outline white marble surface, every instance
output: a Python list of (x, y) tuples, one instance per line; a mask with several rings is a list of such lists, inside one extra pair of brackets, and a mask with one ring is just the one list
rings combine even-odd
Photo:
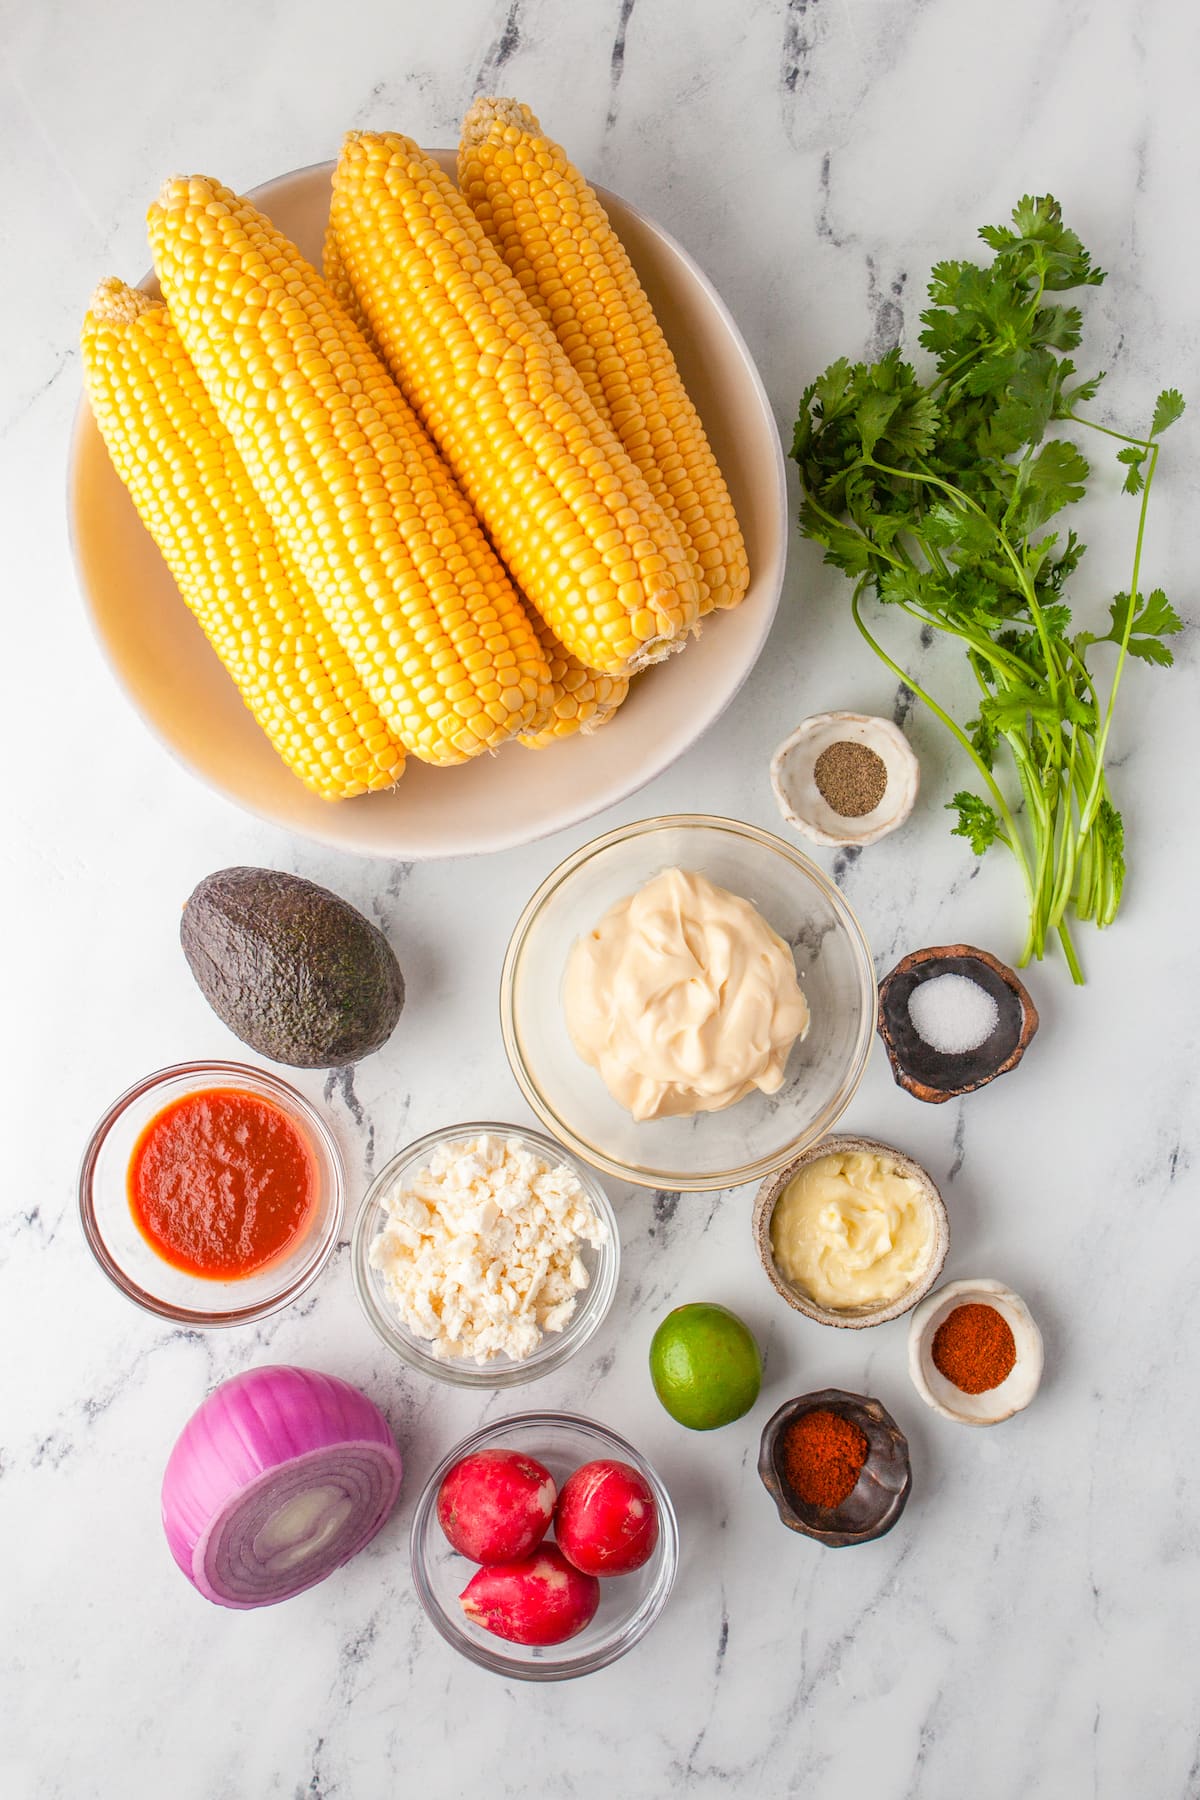
[[(238, 1053), (189, 980), (176, 941), (178, 905), (202, 873), (230, 862), (272, 863), (331, 883), (388, 929), (409, 978), (410, 1004), (392, 1044), (346, 1079), (300, 1078), (339, 1133), (354, 1183), (409, 1135), (466, 1114), (523, 1115), (495, 1030), (494, 988), (506, 933), (530, 888), (588, 829), (480, 864), (396, 868), (337, 858), (239, 816), (169, 761), (126, 707), (88, 634), (74, 586), (61, 501), (67, 431), (80, 379), (74, 333), (94, 280), (144, 269), (143, 206), (164, 172), (201, 166), (240, 186), (330, 154), (348, 124), (392, 125), (446, 143), (475, 88), (519, 92), (592, 171), (664, 222), (704, 265), (738, 316), (787, 429), (803, 382), (832, 356), (911, 339), (926, 271), (1027, 190), (1053, 189), (1111, 279), (1089, 303), (1089, 359), (1112, 370), (1103, 404), (1135, 420), (1165, 380), (1196, 390), (1196, 15), (1178, 1), (965, 0), (458, 0), (184, 6), (46, 0), (0, 10), (4, 371), (0, 375), (0, 523), (6, 603), (5, 1155), (0, 1313), (0, 1793), (8, 1800), (369, 1800), (389, 1794), (653, 1800), (673, 1793), (937, 1800), (1177, 1800), (1198, 1794), (1194, 1327), (1200, 1236), (1196, 1207), (1195, 650), (1185, 635), (1174, 673), (1131, 672), (1115, 746), (1133, 864), (1125, 913), (1105, 940), (1083, 939), (1091, 986), (1076, 994), (1057, 963), (1029, 976), (1044, 1025), (1022, 1071), (962, 1104), (926, 1109), (894, 1088), (878, 1051), (848, 1122), (905, 1145), (943, 1181), (952, 1217), (951, 1275), (996, 1274), (1027, 1296), (1046, 1332), (1048, 1375), (1035, 1407), (995, 1433), (970, 1433), (926, 1411), (907, 1383), (904, 1324), (855, 1335), (823, 1331), (777, 1304), (754, 1261), (746, 1191), (688, 1198), (617, 1192), (626, 1259), (617, 1308), (579, 1365), (491, 1404), (400, 1375), (357, 1316), (344, 1248), (309, 1300), (258, 1328), (205, 1336), (164, 1329), (111, 1291), (91, 1265), (75, 1220), (74, 1166), (87, 1130), (109, 1097), (149, 1067), (194, 1055)], [(407, 1517), (430, 1462), (476, 1421), (530, 1403), (592, 1411), (656, 1459), (679, 1504), (685, 1541), (678, 1589), (653, 1638), (603, 1675), (553, 1689), (506, 1685), (460, 1662), (423, 1621), (407, 1575)], [(388, 1410), (409, 1462), (403, 1505), (371, 1550), (332, 1581), (285, 1607), (243, 1616), (206, 1607), (171, 1566), (157, 1520), (159, 1475), (175, 1431), (215, 1378), (271, 1359), (304, 1361), (361, 1382)], [(896, 690), (854, 637), (843, 584), (797, 541), (771, 649), (728, 717), (688, 759), (610, 819), (705, 806), (772, 824), (766, 752), (804, 712), (836, 705), (891, 713)], [(758, 1429), (784, 1397), (832, 1382), (880, 1394), (911, 1434), (915, 1494), (894, 1535), (858, 1552), (827, 1553), (783, 1533), (754, 1473)], [(933, 723), (911, 718), (926, 785), (911, 827), (852, 862), (822, 852), (864, 920), (883, 970), (906, 948), (963, 937), (1013, 956), (1021, 922), (1016, 877), (1002, 860), (977, 868), (939, 811), (957, 774)], [(672, 1302), (719, 1298), (748, 1317), (768, 1354), (764, 1394), (751, 1417), (711, 1438), (687, 1435), (659, 1411), (645, 1372), (649, 1335)], [(1150, 528), (1150, 567), (1186, 610), (1194, 587), (1195, 421), (1171, 438)], [(1094, 597), (1124, 583), (1132, 510), (1107, 499), (1084, 589)]]

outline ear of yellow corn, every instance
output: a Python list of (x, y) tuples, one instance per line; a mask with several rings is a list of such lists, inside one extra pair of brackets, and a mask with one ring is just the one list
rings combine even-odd
[[(550, 689), (544, 711), (520, 740), (526, 748), (542, 749), (578, 732), (591, 733), (607, 723), (628, 694), (629, 679), (605, 674), (586, 667), (561, 644), (537, 611), (532, 609), (532, 622), (550, 671)], [(341, 258), (336, 231), (331, 223), (326, 235), (323, 254), (325, 279), (335, 297), (363, 332), (367, 342), (376, 348), (373, 336)], [(439, 442), (449, 444), (453, 429), (446, 415), (439, 410), (429, 415)]]
[(604, 674), (586, 667), (560, 644), (544, 621), (540, 621), (539, 637), (550, 668), (552, 688), (550, 704), (542, 720), (520, 738), (526, 748), (542, 749), (578, 732), (590, 734), (608, 722), (627, 696), (629, 684), (628, 678)]
[(459, 155), (459, 183), (467, 201), (542, 318), (551, 326), (597, 407), (610, 418), (620, 441), (675, 524), (701, 575), (703, 609), (735, 606), (745, 594), (749, 576), (744, 544), (724, 479), (643, 288), (595, 192), (557, 144), (547, 138), (529, 108), (512, 99), (479, 98), (465, 117)]
[(457, 189), (411, 140), (391, 134), (351, 133), (335, 171), (331, 217), (338, 254), (387, 362), (405, 394), (439, 442), (508, 567), (560, 641), (587, 667), (621, 677), (680, 646), (699, 616), (699, 588), (689, 556), (644, 479), (595, 408), (560, 346), (552, 339)]
[(343, 798), (391, 786), (404, 771), (404, 750), (380, 718), (300, 572), (287, 564), (267, 516), (232, 443), (191, 363), (165, 306), (114, 279), (102, 283), (92, 298), (82, 331), (83, 368), (91, 408), (111, 458), (182, 594), (274, 748), (298, 777), (324, 798)]
[(527, 730), (543, 716), (550, 675), (536, 637), (504, 571), (446, 466), (377, 359), (314, 270), (256, 208), (206, 177), (168, 180), (147, 219), (156, 269), (181, 338), (258, 491), (276, 532), (302, 570), (379, 713), (411, 753), (434, 764), (453, 764)]

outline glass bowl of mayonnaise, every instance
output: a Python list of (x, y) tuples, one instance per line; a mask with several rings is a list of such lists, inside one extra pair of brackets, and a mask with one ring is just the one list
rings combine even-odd
[(833, 1129), (858, 1088), (870, 1051), (877, 1004), (872, 957), (860, 925), (839, 891), (810, 859), (773, 834), (741, 821), (706, 815), (675, 815), (632, 823), (595, 839), (561, 863), (531, 896), (510, 939), (501, 977), (501, 1021), (506, 1050), (521, 1091), (545, 1128), (577, 1155), (611, 1176), (657, 1190), (710, 1191), (763, 1179)]

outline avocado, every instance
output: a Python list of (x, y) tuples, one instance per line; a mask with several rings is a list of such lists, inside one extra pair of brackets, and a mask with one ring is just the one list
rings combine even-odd
[(185, 904), (180, 930), (183, 952), (202, 993), (223, 1023), (254, 1051), (276, 1062), (302, 1068), (331, 1068), (353, 1063), (381, 1048), (393, 1031), (404, 1005), (404, 980), (396, 958), (383, 934), (347, 902), (321, 886), (291, 874), (253, 867), (234, 867), (214, 872), (201, 881)]

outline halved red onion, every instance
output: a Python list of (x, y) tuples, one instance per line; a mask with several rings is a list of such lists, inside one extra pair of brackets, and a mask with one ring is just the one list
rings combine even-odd
[(397, 1498), (402, 1474), (401, 1456), (380, 1409), (357, 1389), (336, 1377), (294, 1366), (272, 1366), (243, 1372), (217, 1387), (187, 1423), (168, 1459), (162, 1490), (163, 1521), (171, 1554), (201, 1595), (222, 1606), (245, 1609), (276, 1603), (315, 1585), (361, 1550), (384, 1524)]

